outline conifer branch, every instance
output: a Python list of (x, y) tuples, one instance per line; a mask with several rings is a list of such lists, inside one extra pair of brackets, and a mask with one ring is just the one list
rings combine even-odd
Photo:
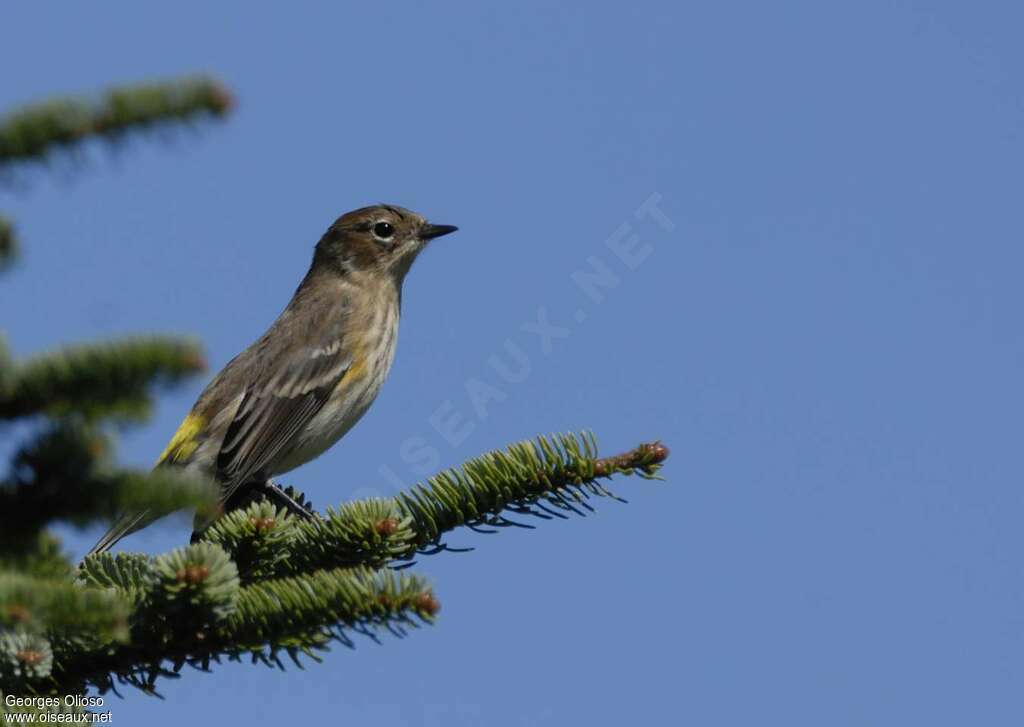
[(203, 539), (223, 546), (239, 564), (242, 581), (273, 575), (304, 573), (319, 569), (363, 565), (376, 568), (413, 558), (417, 554), (445, 550), (441, 536), (460, 526), (476, 530), (519, 525), (530, 527), (511, 518), (508, 514), (546, 519), (561, 518), (591, 510), (590, 497), (615, 497), (602, 481), (617, 475), (636, 474), (652, 480), (670, 452), (659, 442), (641, 445), (625, 453), (610, 457), (599, 457), (593, 435), (586, 433), (527, 441), (471, 459), (460, 468), (447, 470), (393, 498), (371, 499), (342, 504), (338, 509), (329, 508), (323, 517), (301, 520), (263, 500), (221, 518), (202, 535)]
[(205, 117), (222, 118), (233, 108), (234, 102), (230, 92), (219, 82), (206, 78), (184, 78), (165, 82), (114, 87), (95, 100), (73, 98), (59, 99), (23, 107), (0, 120), (0, 164), (29, 160), (40, 160), (56, 148), (65, 148), (91, 137), (98, 137), (113, 141), (129, 133), (163, 124), (189, 122)]
[(205, 365), (199, 345), (192, 341), (166, 337), (138, 337), (110, 343), (74, 346), (52, 353), (39, 355), (15, 366), (10, 384), (0, 393), (0, 419), (10, 419), (41, 413), (59, 416), (74, 413), (89, 418), (116, 416), (137, 419), (147, 414), (150, 406), (149, 388), (155, 385), (171, 385), (203, 369)]
[(657, 473), (670, 451), (660, 442), (642, 444), (626, 453), (610, 457), (598, 458), (596, 441), (590, 432), (578, 435), (566, 434), (551, 438), (539, 437), (533, 442), (523, 442), (509, 446), (505, 452), (492, 452), (470, 460), (460, 469), (449, 470), (429, 479), (427, 485), (418, 485), (396, 497), (401, 511), (413, 519), (412, 528), (416, 534), (415, 545), (418, 549), (439, 545), (442, 534), (456, 527), (502, 527), (516, 524), (501, 514), (505, 511), (547, 519), (572, 514), (583, 515), (592, 508), (586, 501), (591, 497), (616, 497), (598, 481), (617, 475), (637, 474), (644, 479), (658, 479)]
[(109, 461), (109, 443), (105, 435), (94, 428), (68, 421), (55, 424), (15, 454), (12, 481), (0, 484), (0, 554), (24, 549), (26, 541), (37, 536), (42, 528), (55, 521), (65, 521), (82, 527), (99, 518), (111, 519), (124, 512), (149, 510), (155, 513), (166, 513), (185, 508), (211, 508), (217, 499), (217, 489), (211, 482), (183, 472), (163, 468), (151, 471), (113, 468)]
[(46, 532), (40, 532), (34, 538), (28, 537), (21, 540), (17, 549), (0, 549), (0, 571), (27, 573), (39, 578), (66, 579), (70, 577), (72, 569), (56, 537)]
[(344, 639), (344, 629), (362, 626), (385, 626), (392, 622), (405, 621), (411, 614), (429, 622), (440, 607), (423, 580), (418, 576), (357, 568), (324, 570), (293, 577), (267, 580), (242, 589), (236, 609), (226, 624), (231, 649), (240, 653), (260, 649), (264, 643), (275, 643), (279, 646), (299, 648), (322, 646), (330, 636)]
[(85, 638), (103, 641), (124, 641), (127, 637), (128, 604), (113, 591), (80, 588), (67, 579), (45, 579), (9, 571), (0, 571), (0, 625), (6, 629), (16, 629), (65, 638)]
[(204, 669), (217, 659), (246, 657), (280, 666), (280, 655), (313, 657), (334, 638), (349, 644), (348, 632), (368, 632), (384, 627), (400, 629), (414, 615), (428, 622), (439, 606), (422, 580), (380, 567), (439, 547), (441, 535), (459, 526), (507, 526), (506, 511), (552, 518), (588, 508), (587, 498), (613, 496), (601, 481), (621, 473), (654, 478), (669, 450), (659, 443), (645, 444), (618, 456), (599, 457), (591, 434), (542, 438), (486, 454), (393, 498), (352, 502), (313, 520), (296, 517), (264, 500), (226, 514), (204, 533), (204, 541), (155, 559), (137, 554), (100, 554), (84, 560), (78, 575), (83, 585), (110, 590), (133, 605), (130, 644), (62, 650), (60, 642), (53, 644), (54, 680), (63, 687), (92, 685), (106, 690), (117, 680), (151, 691), (159, 677), (172, 675), (187, 663)]
[[(400, 634), (416, 617), (428, 623), (440, 606), (422, 579), (380, 567), (441, 546), (441, 535), (457, 527), (508, 526), (505, 510), (547, 518), (587, 510), (590, 496), (615, 497), (600, 481), (621, 473), (654, 479), (669, 450), (659, 443), (645, 444), (618, 456), (599, 458), (592, 435), (582, 434), (537, 439), (485, 454), (390, 499), (376, 499), (345, 504), (322, 518), (300, 519), (264, 500), (225, 515), (207, 531), (204, 541), (155, 558), (139, 554), (99, 554), (86, 559), (78, 571), (79, 589), (128, 604), (128, 639), (63, 637), (58, 629), (32, 630), (1, 623), (0, 630), (21, 638), (0, 655), (0, 665), (19, 663), (11, 648), (31, 655), (44, 654), (49, 667), (45, 676), (24, 666), (0, 671), (0, 686), (18, 685), (44, 693), (113, 687), (117, 681), (153, 692), (158, 678), (173, 676), (186, 664), (205, 669), (221, 658), (254, 660), (281, 667), (283, 654), (297, 662), (302, 654), (314, 659), (334, 639), (351, 644), (349, 633), (373, 634), (383, 627)], [(26, 651), (22, 633), (44, 641)]]
[(131, 639), (129, 643), (53, 644), (53, 669), (49, 682), (37, 684), (40, 690), (82, 690), (91, 685), (103, 691), (114, 686), (115, 680), (152, 692), (160, 676), (173, 676), (186, 664), (204, 669), (223, 658), (237, 660), (243, 657), (281, 667), (280, 654), (287, 654), (296, 664), (302, 653), (318, 661), (316, 652), (325, 650), (332, 639), (352, 646), (351, 632), (371, 636), (383, 628), (400, 635), (402, 627), (431, 621), (440, 606), (421, 578), (387, 571), (377, 572), (364, 568), (327, 570), (240, 586), (235, 565), (218, 545), (202, 542), (153, 559), (146, 556), (105, 553), (84, 562), (79, 577), (86, 591), (105, 589), (135, 603), (130, 617)]
[(0, 686), (0, 694), (17, 690), (22, 693), (34, 691), (34, 685), (46, 679), (51, 674), (53, 659), (52, 647), (49, 640), (40, 634), (24, 631), (6, 631), (0, 631)]

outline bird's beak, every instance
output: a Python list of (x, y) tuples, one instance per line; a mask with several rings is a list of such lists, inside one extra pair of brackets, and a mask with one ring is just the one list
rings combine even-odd
[(449, 234), (458, 230), (457, 226), (447, 225), (424, 224), (420, 229), (419, 237), (425, 241)]

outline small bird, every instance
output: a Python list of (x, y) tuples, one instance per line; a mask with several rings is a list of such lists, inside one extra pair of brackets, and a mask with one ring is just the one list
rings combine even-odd
[[(158, 460), (157, 467), (176, 467), (217, 479), (222, 510), (239, 491), (254, 487), (267, 489), (270, 478), (289, 471), (319, 456), (334, 444), (362, 417), (377, 396), (393, 362), (399, 320), (402, 283), (411, 265), (430, 240), (457, 231), (455, 226), (429, 224), (421, 215), (394, 205), (376, 205), (351, 211), (336, 220), (317, 243), (311, 266), (285, 309), (260, 338), (232, 360), (207, 385)], [(88, 553), (104, 552), (125, 536), (140, 529), (167, 513), (147, 511), (123, 514)], [(196, 521), (197, 534), (211, 523)]]

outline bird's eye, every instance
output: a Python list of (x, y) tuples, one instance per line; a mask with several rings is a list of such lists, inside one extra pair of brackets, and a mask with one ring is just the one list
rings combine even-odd
[(375, 236), (381, 239), (388, 239), (392, 237), (394, 233), (394, 229), (392, 225), (386, 222), (377, 222), (372, 229)]

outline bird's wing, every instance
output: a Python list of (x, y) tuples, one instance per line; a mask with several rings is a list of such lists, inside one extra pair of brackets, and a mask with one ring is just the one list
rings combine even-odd
[(217, 473), (222, 485), (222, 501), (227, 501), (237, 488), (251, 478), (259, 475), (312, 419), (321, 409), (352, 365), (353, 359), (340, 337), (318, 346), (304, 346), (262, 368), (259, 376), (249, 384), (223, 439), (217, 459)]

